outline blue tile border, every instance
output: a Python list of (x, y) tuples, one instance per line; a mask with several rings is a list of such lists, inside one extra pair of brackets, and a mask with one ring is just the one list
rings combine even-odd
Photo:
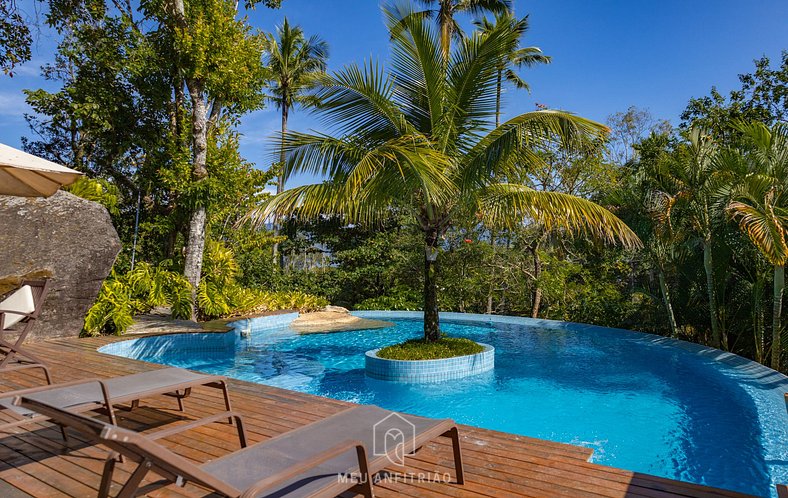
[(458, 379), (487, 372), (494, 368), (495, 349), (489, 345), (480, 343), (485, 349), (480, 353), (443, 359), (423, 360), (393, 360), (381, 358), (376, 355), (380, 348), (368, 351), (365, 355), (365, 371), (367, 376), (375, 379), (405, 383), (419, 383), (438, 382)]

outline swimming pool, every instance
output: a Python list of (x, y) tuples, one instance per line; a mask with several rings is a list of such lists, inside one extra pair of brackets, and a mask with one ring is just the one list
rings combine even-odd
[(141, 338), (104, 346), (101, 352), (197, 370), (319, 395), (428, 416), (453, 418), (461, 423), (594, 448), (593, 461), (616, 467), (768, 497), (774, 482), (788, 482), (788, 417), (782, 395), (788, 388), (787, 377), (735, 355), (651, 335), (592, 326), (523, 318), (452, 314), (443, 315), (442, 329), (454, 336), (468, 337), (496, 347), (495, 371), (468, 378), (441, 383), (408, 385), (370, 379), (364, 375), (364, 351), (421, 335), (422, 324), (414, 313), (360, 312), (365, 317), (393, 320), (394, 328), (327, 334), (297, 335), (284, 326), (287, 318), (276, 318), (276, 326), (262, 329), (255, 323), (251, 336), (245, 339), (236, 331), (225, 334), (186, 334)]

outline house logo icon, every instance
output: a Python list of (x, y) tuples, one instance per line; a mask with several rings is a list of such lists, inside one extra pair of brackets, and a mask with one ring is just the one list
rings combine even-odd
[(404, 465), (405, 456), (410, 452), (415, 451), (416, 433), (414, 425), (396, 412), (388, 415), (373, 425), (373, 456), (385, 456), (392, 464), (401, 466)]

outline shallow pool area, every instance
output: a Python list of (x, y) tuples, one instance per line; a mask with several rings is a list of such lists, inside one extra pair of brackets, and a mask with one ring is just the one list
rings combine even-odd
[(103, 346), (100, 352), (196, 370), (353, 402), (375, 404), (385, 408), (434, 417), (450, 417), (464, 424), (594, 448), (594, 462), (616, 467), (768, 497), (775, 482), (788, 482), (788, 418), (782, 393), (788, 390), (788, 378), (770, 369), (731, 354), (657, 336), (600, 327), (523, 318), (454, 314), (442, 315), (442, 329), (450, 335), (469, 338), (495, 347), (495, 370), (459, 380), (420, 384), (402, 384), (368, 378), (364, 370), (366, 351), (421, 335), (422, 327), (418, 313), (362, 312), (361, 316), (394, 321), (393, 328), (301, 336), (289, 330), (283, 316), (258, 323), (247, 323), (228, 333), (181, 334), (139, 338)]

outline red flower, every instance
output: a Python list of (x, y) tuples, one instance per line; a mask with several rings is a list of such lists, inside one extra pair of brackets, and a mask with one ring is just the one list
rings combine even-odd
[(473, 240), (466, 238), (465, 237), (464, 242), (469, 244), (473, 242), (471, 241)]

